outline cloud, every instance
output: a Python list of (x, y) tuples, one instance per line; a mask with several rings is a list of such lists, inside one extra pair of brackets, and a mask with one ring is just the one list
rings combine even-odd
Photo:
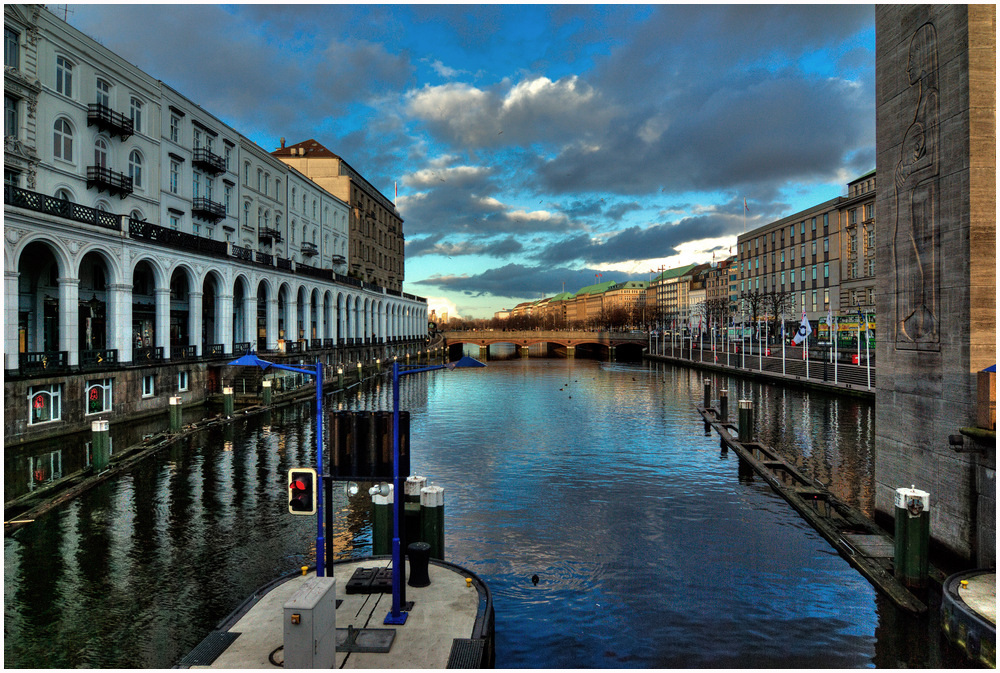
[(488, 270), (476, 275), (457, 275), (437, 274), (415, 283), (441, 289), (447, 291), (458, 291), (467, 293), (473, 296), (491, 295), (497, 297), (518, 298), (551, 296), (561, 291), (562, 283), (566, 283), (567, 291), (571, 288), (577, 289), (593, 282), (593, 272), (579, 269), (543, 267), (532, 267), (511, 263), (498, 268)]
[(461, 256), (475, 255), (502, 258), (523, 252), (523, 246), (519, 241), (510, 236), (497, 240), (485, 242), (462, 241), (454, 242), (441, 242), (441, 236), (430, 236), (422, 238), (411, 239), (406, 242), (406, 258), (413, 258), (429, 255), (445, 256), (451, 258)]

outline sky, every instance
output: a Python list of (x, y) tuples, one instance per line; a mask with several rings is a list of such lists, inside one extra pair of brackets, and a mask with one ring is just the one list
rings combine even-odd
[(846, 193), (847, 182), (875, 168), (874, 60), (875, 38), (873, 5), (342, 5), (151, 5), (69, 5), (68, 22), (187, 97), (267, 150), (313, 138), (346, 160), (397, 206), (405, 223), (405, 291), (428, 299), (429, 308), (468, 318), (492, 317), (494, 311), (603, 281), (647, 280), (661, 269), (725, 259), (741, 233)]

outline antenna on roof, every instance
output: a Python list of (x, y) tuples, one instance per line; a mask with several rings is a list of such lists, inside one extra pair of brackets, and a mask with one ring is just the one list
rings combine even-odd
[(56, 8), (58, 10), (62, 10), (63, 14), (63, 19), (65, 23), (69, 13), (75, 13), (75, 10), (70, 9), (68, 5), (57, 5)]

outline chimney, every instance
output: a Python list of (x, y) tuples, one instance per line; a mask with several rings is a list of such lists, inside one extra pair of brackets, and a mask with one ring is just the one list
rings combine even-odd
[(286, 138), (282, 137), (280, 139), (280, 148), (283, 149), (285, 148), (285, 139)]

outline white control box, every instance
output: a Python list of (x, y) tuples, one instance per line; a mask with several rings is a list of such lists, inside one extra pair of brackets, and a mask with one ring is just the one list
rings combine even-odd
[(284, 669), (333, 668), (335, 664), (336, 646), (336, 579), (332, 577), (312, 577), (306, 580), (300, 588), (284, 605), (283, 639), (284, 647)]

